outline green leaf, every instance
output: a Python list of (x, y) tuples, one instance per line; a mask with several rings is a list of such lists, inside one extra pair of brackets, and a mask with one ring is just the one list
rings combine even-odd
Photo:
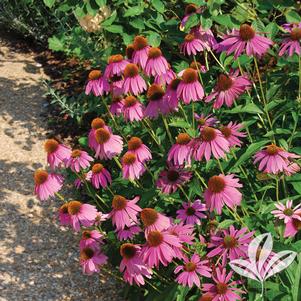
[(144, 9), (144, 7), (140, 6), (133, 6), (135, 7), (131, 7), (126, 10), (124, 14), (124, 17), (129, 17), (139, 15), (143, 13)]
[(217, 23), (221, 25), (223, 25), (229, 28), (232, 28), (236, 25), (233, 22), (233, 18), (229, 15), (218, 15), (220, 16), (213, 17), (213, 20)]
[(49, 38), (48, 39), (48, 45), (51, 50), (58, 51), (63, 51), (64, 49), (64, 44), (63, 39), (59, 39), (58, 37), (54, 36)]
[(162, 13), (165, 11), (165, 7), (163, 2), (160, 0), (152, 0), (151, 2), (153, 7), (159, 12)]
[(199, 24), (199, 19), (197, 15), (198, 14), (195, 14), (191, 15), (188, 19), (188, 20), (185, 25), (185, 30), (188, 30), (193, 27)]
[(95, 0), (95, 1), (100, 8), (105, 6), (106, 4), (106, 0)]
[(80, 137), (78, 140), (79, 144), (84, 147), (87, 147), (88, 145), (88, 138), (86, 137)]
[(298, 265), (296, 270), (295, 271), (295, 275), (294, 282), (292, 286), (292, 294), (293, 300), (300, 300), (301, 298), (301, 288), (300, 284), (301, 278), (301, 252), (298, 256)]
[(183, 119), (180, 119), (176, 120), (170, 123), (169, 126), (173, 127), (184, 128), (190, 128), (190, 124), (183, 120)]
[(145, 27), (144, 23), (142, 19), (135, 18), (134, 20), (133, 18), (133, 20), (129, 22), (131, 26), (135, 27), (134, 28), (142, 30), (146, 28)]
[(112, 24), (115, 20), (117, 16), (117, 14), (116, 10), (114, 10), (111, 15), (111, 16), (101, 23), (102, 27), (108, 26)]
[(239, 105), (231, 110), (227, 110), (226, 112), (231, 114), (242, 113), (258, 114), (262, 114), (263, 113), (261, 109), (253, 103), (250, 103), (244, 106), (242, 105)]
[(44, 3), (47, 7), (52, 8), (53, 4), (54, 6), (55, 0), (43, 0)]
[(265, 31), (267, 35), (267, 37), (273, 40), (274, 40), (276, 36), (279, 31), (279, 27), (278, 26), (275, 22), (272, 22), (270, 23), (266, 26)]
[(287, 22), (292, 23), (297, 22), (301, 22), (301, 18), (299, 14), (295, 11), (292, 10), (288, 11), (285, 15)]
[(229, 226), (234, 224), (235, 221), (228, 219), (227, 219), (223, 221), (218, 224), (218, 228), (221, 229), (225, 229), (229, 227)]
[(115, 24), (107, 26), (104, 29), (110, 32), (115, 33), (123, 33), (123, 27), (120, 25), (113, 25)]
[(287, 178), (287, 182), (289, 182), (293, 187), (297, 193), (301, 194), (301, 174), (295, 174), (292, 176)]
[(234, 165), (232, 169), (233, 169), (239, 166), (250, 158), (256, 152), (269, 142), (269, 140), (262, 140), (264, 141), (257, 142), (250, 145), (247, 149), (245, 153), (241, 156), (239, 158), (235, 164)]
[(154, 47), (156, 47), (160, 46), (161, 42), (161, 37), (158, 33), (152, 32), (147, 36), (147, 37), (150, 45)]

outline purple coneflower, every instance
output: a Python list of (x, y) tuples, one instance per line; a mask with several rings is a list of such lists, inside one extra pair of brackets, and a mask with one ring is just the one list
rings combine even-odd
[(94, 161), (94, 160), (87, 152), (77, 149), (76, 149), (72, 151), (70, 157), (65, 160), (65, 164), (67, 168), (71, 168), (72, 171), (78, 173), (82, 169), (88, 168), (90, 166), (90, 162)]
[(144, 108), (140, 101), (135, 97), (130, 95), (125, 98), (123, 102), (123, 114), (124, 118), (126, 121), (130, 120), (131, 122), (135, 121), (139, 121), (143, 119), (144, 114), (143, 113)]
[(152, 156), (149, 148), (144, 144), (143, 143), (141, 139), (137, 137), (131, 137), (128, 142), (128, 153), (134, 153), (139, 161), (141, 162), (145, 162), (151, 160), (152, 158)]
[(124, 105), (122, 97), (118, 96), (114, 96), (112, 99), (112, 101), (109, 107), (109, 109), (112, 114), (112, 115), (119, 116), (122, 114)]
[(291, 56), (295, 53), (300, 56), (301, 52), (300, 42), (301, 40), (301, 23), (296, 23), (298, 24), (284, 24), (283, 27), (287, 32), (284, 39), (281, 44), (279, 52), (279, 56), (283, 56), (285, 54)]
[(146, 38), (142, 36), (136, 36), (133, 43), (133, 47), (134, 51), (132, 54), (132, 59), (133, 63), (138, 65), (139, 66), (144, 70), (148, 57), (148, 52), (150, 48), (150, 47)]
[(144, 162), (139, 161), (135, 153), (131, 152), (126, 152), (123, 156), (121, 160), (122, 164), (122, 170), (123, 178), (126, 179), (132, 180), (139, 179), (144, 173), (146, 169), (143, 163)]
[(206, 115), (202, 113), (203, 114), (199, 115), (195, 113), (194, 116), (195, 120), (196, 119), (199, 130), (200, 129), (206, 126), (209, 127), (211, 127), (215, 125), (217, 121), (217, 119), (211, 114), (206, 116)]
[(102, 265), (106, 263), (108, 258), (100, 251), (99, 247), (98, 247), (94, 245), (90, 245), (80, 251), (80, 265), (82, 266), (82, 270), (84, 274), (90, 275), (92, 274), (100, 271), (99, 268)]
[(201, 220), (202, 218), (206, 218), (206, 216), (203, 212), (207, 210), (206, 205), (202, 204), (200, 200), (196, 200), (196, 201), (190, 204), (188, 203), (182, 203), (183, 209), (181, 209), (177, 210), (177, 219), (179, 219), (185, 223), (186, 224), (195, 224), (199, 225), (201, 224)]
[(116, 54), (118, 55), (113, 55), (109, 57), (108, 62), (108, 64), (104, 73), (107, 78), (110, 78), (115, 75), (119, 76), (122, 75), (123, 72), (128, 62), (127, 60), (124, 60), (123, 56), (120, 54)]
[(111, 176), (108, 170), (100, 163), (97, 163), (92, 166), (91, 182), (94, 188), (99, 189), (100, 187), (105, 188), (112, 182)]
[(186, 133), (181, 133), (177, 136), (176, 141), (176, 143), (172, 146), (168, 153), (168, 161), (173, 162), (175, 166), (176, 165), (182, 165), (185, 163), (189, 165), (191, 164), (192, 146), (192, 141), (190, 136)]
[(220, 129), (220, 130), (228, 142), (230, 147), (239, 146), (239, 148), (242, 144), (242, 143), (239, 138), (246, 137), (247, 134), (244, 132), (240, 132), (240, 130), (244, 127), (243, 124), (237, 123), (235, 122), (234, 124), (232, 121), (226, 126), (222, 126)]
[(124, 81), (123, 86), (124, 92), (125, 94), (130, 93), (137, 95), (141, 93), (145, 90), (148, 89), (144, 80), (139, 74), (139, 70), (137, 65), (135, 64), (130, 63), (125, 67), (124, 74)]
[(99, 96), (104, 94), (105, 93), (110, 91), (110, 86), (108, 82), (102, 75), (101, 71), (97, 70), (93, 70), (89, 73), (88, 78), (88, 82), (85, 89), (85, 94), (88, 95), (92, 92), (95, 96)]
[(50, 168), (55, 169), (56, 167), (60, 167), (62, 163), (64, 163), (65, 160), (70, 158), (71, 154), (71, 149), (62, 144), (61, 144), (54, 139), (49, 139), (44, 143), (44, 148), (47, 153), (47, 161), (50, 166)]
[(164, 74), (166, 74), (169, 69), (169, 65), (166, 59), (163, 55), (160, 49), (156, 47), (153, 47), (148, 50), (148, 58), (144, 69), (143, 69), (148, 76), (160, 76)]
[(187, 53), (190, 57), (190, 55), (196, 55), (197, 53), (205, 50), (209, 48), (208, 47), (206, 43), (205, 43), (194, 35), (194, 33), (190, 33), (185, 36), (184, 41), (180, 46), (181, 52), (182, 52), (186, 55)]
[(146, 233), (150, 231), (160, 231), (168, 229), (170, 226), (170, 219), (164, 215), (156, 211), (155, 209), (151, 208), (144, 208), (141, 212), (140, 216), (143, 224), (145, 228)]

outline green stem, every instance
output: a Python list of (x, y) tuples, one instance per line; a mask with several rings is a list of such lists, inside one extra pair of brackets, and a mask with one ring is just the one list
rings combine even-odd
[(209, 51), (210, 53), (217, 63), (223, 70), (227, 75), (228, 73), (225, 68), (220, 62), (213, 52), (212, 52), (210, 48)]
[(203, 86), (203, 82), (202, 78), (201, 73), (198, 67), (198, 63), (194, 55), (193, 56), (193, 57), (197, 70), (201, 83)]
[(188, 119), (184, 109), (180, 103), (179, 106), (179, 107), (182, 112), (186, 122), (188, 122)]
[(276, 201), (279, 202), (279, 179), (277, 178), (276, 177), (275, 182), (276, 186), (275, 187), (276, 197)]
[(199, 173), (197, 170), (194, 170), (195, 173), (205, 188), (207, 188), (207, 185), (204, 179)]
[(66, 202), (64, 198), (60, 193), (56, 192), (55, 194), (58, 198), (64, 202)]
[(224, 176), (224, 173), (221, 163), (219, 159), (216, 159), (218, 163), (220, 171), (221, 171)]
[(172, 136), (170, 132), (168, 124), (166, 119), (162, 114), (162, 119), (167, 132), (167, 134), (169, 138), (171, 144), (173, 144), (173, 141)]
[(190, 199), (186, 193), (181, 185), (178, 186), (179, 188), (182, 192), (188, 201), (189, 205), (190, 203)]

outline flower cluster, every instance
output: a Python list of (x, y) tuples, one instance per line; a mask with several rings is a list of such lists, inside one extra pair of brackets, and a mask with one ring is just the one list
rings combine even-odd
[[(160, 271), (163, 267), (172, 266), (173, 272), (170, 278), (184, 286), (201, 288), (203, 300), (240, 300), (244, 291), (237, 287), (240, 283), (228, 269), (229, 261), (240, 258), (247, 258), (247, 248), (254, 235), (246, 201), (257, 201), (260, 206), (250, 175), (276, 180), (278, 190), (279, 181), (300, 171), (298, 160), (300, 156), (279, 146), (268, 130), (266, 136), (273, 138), (260, 146), (254, 144), (244, 154), (241, 150), (246, 141), (253, 142), (246, 122), (234, 120), (221, 109), (237, 107), (236, 101), (251, 92), (256, 83), (246, 69), (225, 69), (213, 53), (223, 52), (237, 59), (244, 53), (256, 60), (266, 54), (274, 43), (248, 24), (242, 24), (239, 29), (234, 29), (221, 37), (215, 36), (211, 30), (196, 26), (187, 33), (178, 49), (191, 60), (189, 67), (176, 73), (160, 48), (150, 45), (146, 37), (136, 36), (131, 45), (127, 45), (126, 55), (116, 54), (109, 57), (105, 70), (91, 70), (88, 76), (85, 93), (101, 99), (107, 112), (92, 120), (85, 149), (72, 149), (51, 138), (45, 142), (49, 171), (37, 170), (34, 175), (35, 193), (42, 202), (55, 196), (65, 201), (59, 210), (60, 223), (82, 233), (80, 244), (80, 263), (85, 274), (99, 272), (100, 266), (108, 262), (106, 251), (113, 234), (114, 246), (118, 246), (120, 255), (120, 270), (126, 283), (142, 286), (158, 276), (156, 270)], [(276, 204), (277, 210), (268, 213), (284, 221), (285, 226), (284, 237), (294, 237), (301, 228), (301, 205), (294, 207), (292, 201)], [(285, 24), (282, 29), (287, 33), (278, 55), (300, 53), (301, 24)], [(222, 68), (212, 81), (212, 90), (207, 89), (202, 77), (209, 69), (196, 60), (196, 55), (212, 54)], [(76, 178), (74, 184), (79, 190), (85, 202), (76, 200), (66, 201), (59, 193), (70, 174)], [(191, 15), (200, 13), (203, 9), (188, 5), (180, 28), (184, 28)], [(259, 168), (252, 174), (247, 172), (241, 163), (253, 157), (253, 165)], [(270, 120), (268, 111), (265, 121), (260, 117), (261, 127), (265, 127)], [(225, 216), (231, 221), (230, 226), (220, 226)], [(165, 137), (159, 137), (157, 133), (161, 128)], [(123, 130), (128, 125), (131, 131)], [(242, 193), (252, 194), (251, 198)], [(177, 120), (182, 122), (178, 127)], [(158, 127), (153, 126), (154, 121)]]

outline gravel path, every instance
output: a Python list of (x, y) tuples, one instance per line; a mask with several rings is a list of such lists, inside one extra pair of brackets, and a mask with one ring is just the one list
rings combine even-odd
[(35, 62), (31, 53), (18, 53), (9, 48), (0, 37), (0, 238), (0, 301), (51, 300), (99, 300), (103, 301), (108, 300), (117, 301), (121, 300), (116, 293), (119, 284), (106, 276), (93, 275), (89, 277), (82, 275), (78, 262), (78, 237), (74, 237), (73, 233), (60, 228), (55, 219), (55, 202), (47, 202), (42, 204), (32, 196), (33, 188), (33, 171), (45, 164), (45, 155), (43, 149), (43, 142), (46, 136), (45, 124), (41, 115), (43, 111), (43, 96), (44, 90), (40, 80), (45, 77), (42, 69)]

